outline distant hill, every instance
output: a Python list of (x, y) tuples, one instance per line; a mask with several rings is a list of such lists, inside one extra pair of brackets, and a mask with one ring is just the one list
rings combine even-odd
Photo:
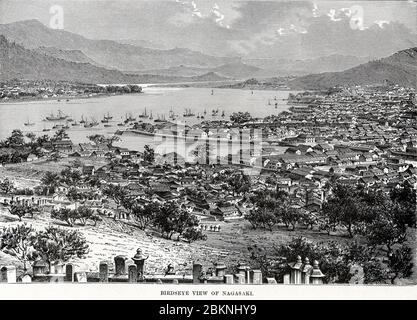
[(289, 87), (293, 89), (325, 89), (339, 85), (344, 86), (360, 85), (379, 84), (397, 84), (401, 86), (412, 87), (417, 88), (417, 48), (412, 48), (400, 51), (386, 58), (373, 61), (357, 66), (341, 72), (330, 72), (317, 74), (313, 74), (296, 78), (288, 83)]
[(232, 78), (239, 79), (246, 78), (258, 73), (261, 69), (257, 67), (245, 64), (239, 61), (239, 62), (230, 63), (222, 65), (213, 69), (213, 71), (221, 75)]
[(334, 54), (335, 55), (326, 56), (313, 59), (302, 60), (280, 59), (267, 58), (263, 59), (244, 59), (243, 62), (250, 65), (258, 67), (260, 70), (256, 76), (260, 77), (263, 76), (267, 77), (286, 76), (300, 76), (314, 73), (342, 71), (370, 61), (372, 59), (368, 57), (360, 57), (340, 55)]
[(33, 50), (27, 49), (20, 45), (7, 40), (4, 36), (0, 35), (0, 60), (1, 64), (0, 75), (0, 80), (8, 80), (16, 78), (20, 79), (39, 80), (44, 79), (58, 81), (73, 81), (87, 83), (144, 83), (210, 81), (216, 81), (226, 79), (214, 73), (208, 73), (200, 76), (192, 77), (167, 77), (147, 74), (145, 75), (129, 74), (116, 70), (112, 70), (96, 66), (89, 63), (85, 63), (73, 62), (51, 56), (42, 52), (37, 49)]
[(98, 65), (96, 62), (84, 54), (82, 51), (78, 50), (65, 50), (59, 49), (52, 47), (40, 47), (36, 49), (35, 50), (35, 51), (57, 58), (72, 62), (85, 63), (89, 63), (94, 65)]
[(0, 24), (0, 33), (10, 40), (14, 41), (24, 46), (25, 48), (34, 49), (41, 47), (51, 47), (63, 50), (79, 50), (100, 65), (108, 68), (117, 69), (123, 71), (133, 71), (149, 69), (156, 69), (169, 68), (173, 66), (185, 65), (212, 68), (237, 60), (233, 58), (211, 56), (198, 52), (187, 49), (177, 48), (166, 50), (151, 49), (128, 44), (124, 44), (109, 40), (92, 40), (76, 34), (67, 31), (48, 28), (37, 20), (27, 20), (5, 24)]

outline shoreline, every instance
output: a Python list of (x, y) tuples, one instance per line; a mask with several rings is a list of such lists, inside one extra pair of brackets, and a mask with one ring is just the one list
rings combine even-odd
[[(48, 101), (64, 102), (70, 102), (64, 100), (80, 100), (98, 98), (103, 98), (115, 96), (130, 95), (135, 95), (144, 93), (143, 92), (127, 93), (123, 94), (123, 93), (114, 94), (110, 93), (106, 93), (98, 94), (91, 96), (86, 95), (74, 96), (55, 97), (41, 98), (35, 98), (11, 99), (6, 101), (2, 100), (0, 100), (0, 106), (3, 105), (17, 105), (25, 103), (31, 103), (36, 104), (37, 102)], [(60, 100), (62, 101), (57, 101)]]

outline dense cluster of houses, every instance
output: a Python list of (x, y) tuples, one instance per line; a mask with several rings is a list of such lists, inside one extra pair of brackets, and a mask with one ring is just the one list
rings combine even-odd
[[(340, 91), (331, 95), (303, 94), (295, 106), (277, 116), (267, 117), (261, 121), (242, 124), (242, 128), (261, 128), (265, 139), (258, 157), (263, 168), (250, 177), (250, 189), (243, 192), (235, 192), (227, 182), (230, 172), (242, 170), (246, 173), (251, 173), (249, 163), (196, 164), (180, 164), (168, 160), (166, 164), (148, 164), (144, 162), (143, 153), (106, 144), (84, 143), (74, 145), (68, 137), (46, 143), (45, 152), (58, 153), (62, 157), (95, 158), (109, 159), (108, 164), (101, 166), (85, 166), (80, 169), (85, 177), (94, 177), (103, 184), (119, 184), (125, 186), (131, 195), (140, 203), (176, 201), (184, 208), (202, 219), (215, 220), (241, 219), (252, 207), (248, 195), (259, 190), (271, 190), (286, 191), (293, 199), (293, 204), (309, 211), (319, 211), (329, 192), (329, 182), (339, 181), (345, 184), (360, 185), (372, 188), (379, 188), (387, 191), (405, 182), (417, 189), (417, 153), (416, 102), (414, 90), (394, 86), (388, 90), (372, 87), (357, 87)], [(114, 212), (117, 206), (110, 201), (106, 201), (98, 188), (78, 185), (96, 195), (88, 205), (104, 212)], [(64, 196), (70, 186), (60, 185), (53, 198), (57, 205), (74, 205)]]

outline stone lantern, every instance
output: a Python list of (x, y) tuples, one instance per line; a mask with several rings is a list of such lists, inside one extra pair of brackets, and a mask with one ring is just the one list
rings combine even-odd
[(218, 277), (223, 277), (225, 274), (226, 269), (227, 269), (226, 265), (225, 265), (222, 263), (218, 263), (215, 265), (216, 275)]
[(35, 261), (32, 267), (33, 269), (33, 276), (35, 277), (40, 275), (44, 275), (48, 273), (48, 265), (45, 261), (41, 260), (36, 260), (38, 261)]
[(147, 255), (145, 256), (140, 248), (138, 248), (136, 253), (132, 259), (136, 265), (137, 266), (137, 270), (138, 280), (142, 280), (144, 279), (145, 265), (145, 260), (147, 260), (149, 256), (150, 255)]
[(313, 269), (310, 276), (310, 280), (311, 284), (323, 284), (323, 279), (325, 276), (321, 271), (319, 268), (319, 265), (317, 260), (314, 260), (313, 265)]

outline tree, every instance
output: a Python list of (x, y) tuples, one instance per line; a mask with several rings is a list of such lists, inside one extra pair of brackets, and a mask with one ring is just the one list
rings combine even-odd
[(33, 144), (36, 140), (36, 135), (34, 133), (30, 132), (25, 135), (25, 136), (29, 139), (31, 144)]
[(390, 197), (397, 207), (397, 213), (395, 216), (396, 222), (403, 225), (411, 227), (416, 227), (416, 191), (411, 187), (409, 183), (405, 182), (398, 188), (393, 188), (390, 193)]
[(79, 216), (77, 210), (73, 210), (65, 208), (61, 208), (57, 210), (55, 210), (55, 209), (51, 211), (51, 218), (60, 220), (65, 222), (71, 227), (73, 227), (75, 223)]
[(322, 213), (325, 218), (329, 223), (329, 227), (331, 226), (333, 227), (338, 224), (343, 225), (347, 230), (350, 237), (353, 237), (353, 228), (356, 223), (361, 221), (361, 218), (358, 200), (357, 197), (357, 191), (353, 188), (349, 186), (340, 184), (336, 184), (333, 188), (333, 193), (329, 198), (326, 203), (323, 204)]
[(88, 245), (85, 239), (81, 234), (81, 233), (75, 230), (67, 230), (57, 227), (49, 226), (43, 231), (38, 232), (33, 241), (33, 247), (36, 251), (45, 261), (50, 266), (51, 262), (58, 261), (65, 262), (74, 257), (83, 258), (88, 253), (89, 249)]
[(366, 231), (366, 235), (369, 245), (376, 247), (377, 246), (381, 246), (383, 251), (385, 251), (388, 257), (392, 254), (394, 244), (403, 243), (406, 239), (406, 231), (404, 227), (397, 224), (390, 213), (385, 211), (385, 208), (375, 208), (375, 210), (382, 210), (377, 216), (377, 217), (373, 223), (367, 226)]
[(252, 120), (252, 117), (249, 112), (235, 112), (230, 115), (230, 120), (235, 123), (240, 124), (247, 122)]
[(409, 277), (412, 275), (413, 264), (413, 260), (412, 249), (406, 245), (402, 245), (402, 246), (394, 251), (390, 256), (388, 260), (388, 266), (390, 270), (390, 280), (393, 285), (396, 279), (400, 277), (400, 276), (404, 278)]
[(14, 227), (4, 228), (0, 233), (0, 250), (6, 253), (15, 257), (23, 263), (23, 267), (25, 272), (27, 270), (26, 263), (32, 259), (31, 251), (32, 245), (32, 238), (35, 232), (32, 226), (28, 226), (25, 224), (21, 224)]
[[(117, 211), (119, 211), (119, 209), (123, 202), (127, 197), (128, 193), (127, 189), (119, 185), (116, 185), (110, 184), (103, 190), (103, 194), (114, 201), (115, 202), (117, 207)], [(116, 215), (115, 214), (114, 219), (116, 219)]]
[(47, 171), (41, 179), (41, 183), (45, 186), (47, 191), (46, 194), (48, 196), (51, 190), (54, 194), (55, 190), (59, 183), (59, 178), (58, 174), (48, 171)]
[(153, 222), (154, 218), (158, 213), (160, 209), (160, 205), (152, 202), (142, 207), (136, 204), (130, 207), (131, 216), (137, 221), (141, 230), (145, 230), (147, 226), (148, 226)]
[(207, 235), (203, 234), (203, 232), (199, 229), (195, 227), (190, 227), (186, 228), (183, 234), (183, 237), (190, 243), (194, 241), (201, 240), (205, 240), (207, 239)]
[(228, 184), (232, 187), (233, 193), (233, 194), (240, 193), (246, 193), (250, 188), (250, 178), (241, 171), (235, 171), (227, 180)]
[(66, 133), (65, 129), (59, 129), (59, 130), (55, 132), (53, 139), (53, 140), (58, 141), (62, 140), (68, 137), (67, 133)]
[(14, 188), (14, 184), (7, 178), (1, 181), (0, 182), (0, 192), (4, 193), (5, 194), (9, 194)]
[(179, 240), (181, 236), (185, 237), (189, 241), (193, 241), (199, 239), (204, 239), (204, 235), (196, 230), (190, 230), (197, 227), (199, 223), (197, 218), (191, 214), (187, 211), (179, 207), (175, 202), (171, 201), (171, 202), (164, 203), (156, 213), (153, 220), (156, 227), (160, 230), (161, 234), (167, 238), (167, 239), (171, 239), (174, 234), (177, 233), (177, 240)]
[(6, 139), (6, 145), (12, 147), (21, 147), (25, 145), (24, 138), (24, 136), (21, 130), (18, 130), (16, 129), (12, 131), (12, 133), (10, 137)]
[(154, 220), (155, 225), (160, 231), (167, 239), (171, 239), (172, 235), (175, 233), (176, 223), (175, 221), (178, 208), (174, 202), (168, 202), (161, 205), (160, 209), (156, 214)]
[(144, 148), (143, 158), (145, 162), (150, 163), (154, 163), (155, 159), (154, 149), (152, 149), (149, 145), (145, 145)]
[(61, 171), (61, 181), (69, 185), (77, 185), (80, 183), (81, 179), (81, 173), (79, 170), (68, 168), (66, 168)]
[(74, 160), (69, 162), (70, 168), (74, 168), (75, 169), (80, 168), (84, 165), (83, 164), (81, 160), (77, 158), (77, 159)]
[(93, 210), (89, 209), (90, 208), (83, 206), (79, 206), (76, 211), (77, 213), (77, 218), (81, 223), (81, 224), (85, 226), (88, 220), (96, 221), (94, 217), (94, 213)]
[(22, 217), (23, 217), (28, 214), (33, 218), (35, 213), (39, 212), (38, 208), (34, 206), (26, 204), (14, 203), (8, 209), (10, 213), (11, 214), (19, 217), (19, 221), (22, 221)]

